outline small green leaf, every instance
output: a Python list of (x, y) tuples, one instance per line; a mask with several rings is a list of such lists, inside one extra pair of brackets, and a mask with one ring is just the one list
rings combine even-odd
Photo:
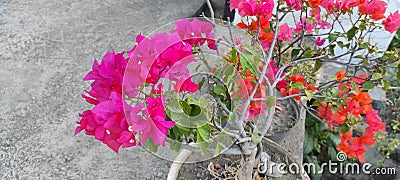
[(198, 88), (200, 91), (206, 79), (204, 76), (201, 81), (200, 80)]
[(216, 148), (214, 153), (214, 157), (218, 156), (221, 152), (222, 151), (222, 147), (220, 143), (217, 143)]
[(314, 132), (312, 131), (305, 131), (304, 142), (304, 147), (303, 151), (304, 155), (310, 154), (313, 149), (314, 145)]
[(180, 103), (182, 108), (183, 108), (184, 113), (188, 115), (191, 113), (191, 106), (185, 101), (181, 101)]
[(362, 25), (361, 23), (359, 27), (361, 31), (365, 31), (366, 29), (366, 25), (362, 23)]
[(400, 63), (397, 67), (397, 72), (396, 76), (399, 83), (400, 83)]
[(314, 50), (310, 49), (308, 50), (304, 53), (302, 57), (305, 58), (309, 58), (315, 55), (316, 53)]
[(302, 82), (295, 82), (297, 83), (293, 83), (291, 86), (291, 89), (299, 88), (303, 88), (304, 86)]
[(379, 73), (375, 73), (372, 75), (372, 79), (377, 80), (382, 78), (382, 75)]
[(192, 133), (191, 129), (180, 125), (181, 124), (177, 123), (173, 126), (174, 131), (176, 127), (177, 133), (178, 131), (181, 135), (182, 134), (186, 136), (189, 136), (191, 133), (192, 135)]
[(182, 143), (177, 141), (173, 141), (175, 142), (170, 143), (170, 149), (171, 149), (176, 152), (179, 152), (180, 148), (181, 150), (181, 145)]
[(339, 47), (343, 48), (344, 47), (344, 43), (342, 41), (338, 41), (337, 44)]
[(294, 49), (291, 51), (291, 56), (293, 60), (299, 53), (301, 51), (298, 49)]
[(233, 48), (232, 49), (231, 53), (230, 62), (231, 62), (235, 64), (237, 63), (237, 58), (238, 60), (237, 55), (237, 50)]
[(347, 38), (350, 42), (351, 39), (353, 39), (357, 32), (358, 28), (354, 26), (355, 27), (353, 27), (345, 34), (347, 34)]
[(207, 141), (209, 141), (210, 137), (210, 132), (211, 132), (210, 128), (208, 124), (203, 124), (205, 125), (198, 123), (197, 124), (197, 130), (199, 134), (200, 135), (202, 140)]
[(242, 67), (244, 72), (248, 70), (252, 72), (254, 74), (256, 74), (256, 70), (254, 69), (253, 68), (254, 55), (253, 55), (248, 52), (243, 52), (245, 53), (240, 53), (240, 63)]
[(251, 138), (252, 142), (257, 143), (258, 143), (260, 136), (259, 138), (259, 134), (257, 130), (258, 129), (255, 129), (252, 134)]
[(317, 139), (313, 139), (315, 140), (314, 143), (314, 150), (316, 150), (319, 154), (321, 150), (321, 146), (320, 145), (317, 141)]
[(314, 72), (318, 71), (321, 67), (322, 65), (322, 61), (320, 60), (316, 60), (315, 63), (314, 68)]
[(363, 90), (369, 90), (374, 88), (375, 87), (375, 83), (374, 83), (370, 81), (366, 81), (362, 86)]
[(328, 37), (329, 42), (331, 42), (337, 39), (339, 37), (335, 34), (330, 34)]
[(199, 105), (192, 104), (190, 105), (191, 107), (191, 111), (189, 115), (192, 117), (198, 116), (201, 112), (202, 110)]
[(230, 76), (234, 75), (234, 66), (230, 65), (230, 66), (226, 68), (225, 73), (224, 71), (225, 76)]
[(143, 146), (152, 153), (153, 153), (153, 154), (157, 152), (158, 148), (159, 145), (154, 145), (154, 140), (152, 138), (148, 138), (144, 144), (143, 142)]
[(328, 155), (329, 159), (333, 161), (337, 161), (337, 153), (334, 147), (330, 146), (328, 146)]
[(336, 44), (333, 44), (329, 46), (329, 51), (330, 55), (334, 56), (335, 55), (334, 50), (336, 46)]
[(313, 92), (310, 90), (306, 90), (305, 93), (307, 97), (308, 100), (311, 100), (313, 97)]
[(266, 103), (269, 109), (270, 108), (275, 104), (276, 97), (274, 96), (268, 96), (266, 99)]
[(223, 86), (217, 86), (219, 85), (215, 86), (213, 90), (215, 94), (216, 93), (218, 95), (220, 95), (225, 96), (226, 94), (226, 88)]
[(381, 80), (382, 85), (382, 89), (385, 90), (389, 90), (390, 86), (391, 86), (391, 82), (388, 80)]

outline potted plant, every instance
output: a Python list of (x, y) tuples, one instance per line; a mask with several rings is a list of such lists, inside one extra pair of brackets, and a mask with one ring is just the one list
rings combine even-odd
[[(184, 19), (174, 22), (174, 27), (163, 33), (159, 33), (146, 37), (140, 34), (136, 37), (136, 45), (129, 51), (120, 53), (110, 52), (105, 55), (100, 64), (96, 61), (84, 80), (94, 80), (89, 91), (82, 95), (87, 102), (94, 105), (93, 109), (82, 112), (76, 134), (84, 130), (89, 135), (94, 136), (116, 152), (122, 147), (143, 146), (154, 152), (168, 141), (171, 149), (178, 150), (182, 148), (201, 152), (205, 157), (211, 153), (211, 157), (224, 153), (241, 154), (240, 169), (235, 176), (239, 179), (252, 179), (253, 168), (262, 165), (268, 155), (264, 150), (274, 149), (289, 156), (289, 162), (301, 164), (281, 147), (265, 137), (277, 113), (286, 109), (279, 109), (279, 102), (293, 97), (304, 108), (321, 121), (326, 121), (331, 131), (341, 136), (341, 142), (337, 148), (347, 154), (348, 158), (356, 158), (363, 163), (365, 147), (373, 145), (376, 139), (375, 134), (384, 131), (385, 126), (372, 108), (371, 100), (367, 91), (377, 86), (389, 89), (390, 85), (384, 77), (390, 75), (385, 69), (385, 65), (397, 66), (399, 61), (398, 57), (380, 49), (363, 37), (381, 27), (392, 33), (400, 26), (400, 16), (398, 11), (385, 17), (386, 4), (380, 0), (360, 0), (344, 1), (322, 0), (290, 0), (274, 2), (273, 0), (230, 0), (230, 7), (237, 10), (244, 19), (237, 26), (247, 32), (243, 36), (234, 32), (238, 30), (228, 23), (214, 19), (211, 3), (207, 1), (212, 17), (192, 20)], [(332, 80), (321, 82), (316, 78), (321, 64), (330, 62), (345, 65)], [(332, 26), (341, 26), (340, 19), (358, 10), (361, 15), (358, 19), (353, 19), (352, 26), (339, 32), (332, 31)], [(291, 25), (281, 22), (295, 13), (299, 15)], [(300, 100), (301, 96), (311, 101), (314, 108)], [(334, 53), (337, 46), (348, 51), (340, 54)], [(340, 57), (349, 57), (347, 62), (335, 61)], [(383, 54), (390, 54), (389, 58), (384, 59), (378, 58)], [(301, 174), (303, 179), (308, 176)], [(349, 40), (344, 44), (343, 39)], [(324, 29), (328, 33), (321, 33)]]

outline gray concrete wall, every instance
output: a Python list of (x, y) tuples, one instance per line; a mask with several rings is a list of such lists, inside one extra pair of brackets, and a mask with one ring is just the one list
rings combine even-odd
[(171, 163), (158, 158), (139, 147), (121, 150), (119, 156), (105, 145), (91, 137), (80, 134), (74, 137), (75, 122), (79, 120), (78, 113), (90, 108), (80, 96), (84, 89), (88, 89), (90, 84), (82, 82), (82, 78), (89, 70), (95, 58), (100, 59), (109, 50), (122, 51), (132, 48), (136, 34), (142, 31), (147, 33), (165, 22), (169, 22), (175, 19), (191, 16), (204, 1), (200, 0), (167, 0), (163, 1), (143, 0), (37, 0), (0, 0), (0, 179), (142, 179), (164, 179)]

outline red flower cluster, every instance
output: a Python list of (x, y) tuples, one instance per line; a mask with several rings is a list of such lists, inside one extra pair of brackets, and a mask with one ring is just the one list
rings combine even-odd
[[(328, 123), (329, 129), (333, 131), (333, 126), (348, 124), (352, 126), (356, 124), (354, 124), (362, 121), (362, 115), (366, 116), (366, 123), (368, 126), (366, 129), (366, 133), (360, 137), (353, 137), (351, 128), (347, 133), (343, 134), (340, 133), (341, 142), (336, 149), (342, 151), (350, 158), (358, 158), (361, 162), (365, 162), (364, 155), (366, 148), (365, 146), (372, 146), (375, 142), (374, 135), (378, 132), (385, 132), (385, 125), (379, 117), (377, 111), (372, 109), (372, 100), (367, 92), (364, 92), (362, 88), (360, 88), (356, 84), (356, 92), (351, 91), (351, 83), (345, 82), (341, 82), (338, 87), (339, 89), (338, 98), (343, 99), (345, 103), (343, 103), (338, 106), (334, 103), (330, 103), (322, 102), (318, 109), (318, 117), (325, 119)], [(342, 81), (345, 77), (345, 73), (343, 69), (336, 74), (341, 78), (337, 78), (338, 81)], [(362, 74), (355, 78), (360, 84), (364, 83), (364, 79), (366, 75)], [(356, 118), (356, 122), (351, 120)], [(335, 107), (335, 111), (332, 109)]]
[[(301, 74), (297, 74), (290, 76), (286, 77), (287, 81), (287, 85), (288, 86), (279, 88), (280, 91), (283, 96), (287, 96), (299, 94), (300, 95), (301, 88), (299, 87), (294, 88), (290, 88), (290, 84), (299, 83), (301, 83), (305, 88), (305, 90), (309, 90), (313, 92), (314, 92), (318, 89), (317, 88), (306, 82), (304, 76)], [(300, 96), (295, 96), (294, 99), (296, 100), (300, 100)]]
[[(235, 79), (235, 82), (239, 84), (239, 87), (246, 87), (244, 88), (240, 88), (235, 94), (239, 95), (242, 99), (247, 99), (254, 89), (256, 84), (256, 80), (253, 74), (248, 70), (243, 74), (244, 73), (238, 73), (244, 77), (245, 78), (241, 78)], [(266, 107), (267, 107), (266, 103), (263, 101), (255, 101), (257, 102), (252, 102), (250, 103), (248, 111), (246, 113), (246, 119), (251, 120), (255, 117), (263, 113), (265, 108)], [(268, 79), (271, 84), (274, 83), (275, 77), (276, 74), (279, 69), (279, 68), (274, 67), (274, 60), (271, 60), (266, 72), (265, 75)], [(266, 98), (266, 88), (265, 81), (263, 81), (259, 87), (258, 85), (258, 88), (254, 96), (254, 98)], [(277, 83), (277, 88), (287, 88), (286, 83), (287, 85), (287, 80), (281, 80), (281, 81)]]

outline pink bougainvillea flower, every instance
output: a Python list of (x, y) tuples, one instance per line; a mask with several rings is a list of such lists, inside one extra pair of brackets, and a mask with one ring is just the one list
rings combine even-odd
[(230, 10), (237, 9), (240, 16), (244, 17), (247, 16), (254, 16), (258, 15), (265, 16), (269, 16), (272, 12), (274, 5), (274, 4), (273, 0), (231, 0), (230, 3)]
[(325, 41), (326, 40), (319, 37), (317, 37), (316, 40), (316, 45), (318, 46), (322, 46), (324, 43)]
[(175, 91), (178, 92), (193, 92), (191, 93), (198, 91), (199, 85), (193, 82), (192, 82), (191, 78), (187, 78), (186, 80), (177, 82), (173, 85)]
[(129, 130), (129, 127), (123, 111), (122, 98), (121, 94), (113, 91), (110, 96), (110, 100), (101, 102), (98, 104), (91, 110), (86, 111), (80, 115), (83, 118), (77, 123), (81, 126), (76, 127), (76, 134), (85, 129), (87, 135), (93, 135), (96, 139), (101, 141), (108, 146), (117, 153), (121, 145), (125, 148), (126, 147), (130, 147), (136, 145), (134, 138), (135, 134)]
[(327, 10), (328, 14), (334, 13), (333, 12), (333, 8), (334, 10), (335, 6), (334, 0), (322, 0), (320, 5)]
[(297, 12), (298, 11), (301, 9), (302, 1), (300, 0), (285, 0), (287, 6), (290, 7), (294, 8)]
[(306, 17), (303, 17), (301, 21), (296, 22), (296, 28), (293, 30), (297, 33), (299, 33), (303, 31), (303, 26), (305, 26), (304, 28), (308, 34), (310, 34), (314, 31), (315, 25), (310, 23), (306, 21)]
[(208, 47), (211, 49), (216, 50), (216, 46), (214, 38), (214, 34), (212, 31), (212, 24), (209, 22), (205, 22), (197, 19), (195, 18), (191, 23), (187, 18), (186, 20), (185, 18), (178, 21), (175, 21), (175, 24), (176, 30), (172, 30), (171, 32), (177, 32), (182, 39), (184, 41), (188, 43), (193, 46), (203, 45), (206, 41), (208, 43)]
[(278, 38), (280, 41), (291, 40), (293, 39), (293, 34), (292, 29), (287, 25), (289, 24), (285, 23), (284, 24), (280, 26), (278, 36)]
[(122, 92), (122, 82), (123, 76), (127, 62), (122, 53), (117, 54), (114, 52), (108, 52), (103, 58), (100, 65), (95, 59), (92, 69), (84, 78), (85, 81), (94, 80), (91, 85), (91, 90), (86, 93), (90, 96), (83, 94), (82, 96), (88, 103), (96, 105), (100, 102), (107, 101), (109, 97), (113, 91)]
[(385, 29), (386, 30), (391, 33), (392, 33), (396, 32), (399, 28), (400, 24), (400, 17), (399, 10), (398, 10), (393, 13), (395, 14), (390, 13), (390, 15), (381, 23), (384, 25)]
[(374, 20), (379, 20), (386, 17), (384, 15), (386, 8), (387, 3), (383, 1), (379, 0), (370, 0), (372, 1), (365, 0), (364, 3), (363, 3), (358, 6), (359, 8), (359, 12), (362, 14), (371, 15), (371, 18)]
[(166, 116), (164, 112), (164, 107), (162, 97), (148, 97), (147, 99), (146, 97), (147, 105), (147, 109), (148, 110), (143, 113), (149, 118), (145, 120), (143, 118), (142, 122), (146, 122), (144, 127), (142, 131), (142, 136), (139, 145), (143, 145), (147, 140), (148, 138), (152, 138), (154, 141), (154, 145), (160, 145), (164, 146), (165, 145), (165, 141), (168, 134), (168, 129), (172, 127), (175, 123), (175, 121), (166, 121)]

